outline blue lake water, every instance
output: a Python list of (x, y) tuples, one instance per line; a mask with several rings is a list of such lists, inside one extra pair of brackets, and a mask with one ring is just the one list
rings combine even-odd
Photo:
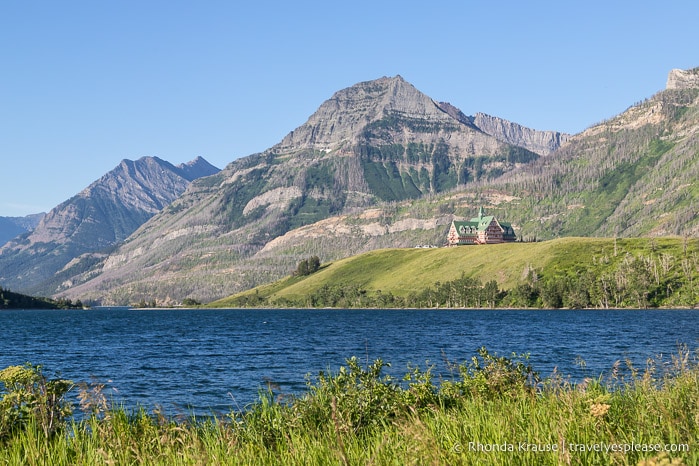
[(402, 378), (411, 363), (425, 369), (428, 361), (443, 378), (451, 378), (447, 363), (468, 361), (481, 346), (505, 356), (515, 353), (529, 353), (532, 366), (543, 376), (550, 375), (554, 368), (574, 381), (608, 372), (617, 360), (631, 359), (642, 370), (647, 358), (662, 355), (668, 360), (682, 343), (694, 352), (699, 346), (699, 311), (686, 310), (631, 311), (627, 310), (571, 311), (461, 310), (151, 310), (103, 309), (86, 311), (0, 311), (0, 368), (30, 362), (43, 365), (45, 374), (80, 381), (104, 382), (115, 401), (129, 408), (162, 406), (168, 414), (199, 414), (224, 413), (245, 408), (269, 382), (275, 384), (275, 393), (296, 394), (304, 392), (306, 374), (313, 376), (324, 370), (336, 371), (353, 354), (365, 362), (380, 358), (392, 365), (387, 373)]

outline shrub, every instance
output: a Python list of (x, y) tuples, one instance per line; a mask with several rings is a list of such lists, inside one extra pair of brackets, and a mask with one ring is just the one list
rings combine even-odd
[(383, 368), (390, 365), (378, 359), (365, 369), (361, 367), (358, 357), (346, 359), (347, 367), (342, 366), (336, 374), (320, 373), (315, 384), (308, 382), (308, 393), (294, 403), (294, 408), (305, 424), (316, 426), (331, 424), (341, 431), (350, 431), (358, 433), (382, 426), (396, 416), (403, 409), (401, 388), (391, 376), (382, 374)]
[(3, 386), (0, 392), (0, 440), (4, 440), (12, 435), (25, 429), (30, 422), (34, 422), (41, 428), (45, 435), (49, 436), (64, 427), (67, 417), (71, 415), (71, 405), (63, 398), (73, 385), (71, 381), (63, 379), (47, 379), (42, 372), (42, 366), (28, 363), (22, 366), (10, 366), (0, 371), (0, 380)]
[(477, 356), (473, 356), (470, 363), (460, 364), (459, 369), (461, 380), (456, 382), (445, 382), (442, 387), (443, 394), (449, 397), (458, 396), (489, 399), (508, 397), (513, 397), (523, 394), (535, 394), (537, 386), (541, 380), (538, 373), (534, 371), (531, 365), (527, 363), (528, 355), (518, 355), (513, 353), (510, 358), (490, 353), (484, 346), (477, 351)]

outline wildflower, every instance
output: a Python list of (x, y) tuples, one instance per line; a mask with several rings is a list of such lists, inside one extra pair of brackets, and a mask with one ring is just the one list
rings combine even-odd
[(610, 407), (610, 405), (605, 403), (594, 403), (590, 405), (590, 412), (594, 417), (601, 418), (605, 416), (608, 411)]

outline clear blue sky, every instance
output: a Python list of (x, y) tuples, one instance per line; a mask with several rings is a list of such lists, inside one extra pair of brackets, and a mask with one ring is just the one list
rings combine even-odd
[(699, 3), (694, 0), (657, 2), (619, 1), (408, 1), (356, 0), (352, 2), (305, 1), (70, 1), (6, 1), (0, 2), (0, 216), (17, 216), (49, 210), (86, 187), (123, 160), (155, 155), (176, 164), (201, 156), (221, 168), (234, 159), (267, 149), (305, 121), (334, 92), (359, 82), (398, 74), (435, 100), (451, 102), (467, 114), (484, 112), (537, 129), (576, 133), (662, 90), (670, 69), (699, 67)]

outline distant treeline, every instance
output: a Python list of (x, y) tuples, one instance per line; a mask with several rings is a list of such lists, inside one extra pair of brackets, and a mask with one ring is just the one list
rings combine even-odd
[(56, 300), (42, 297), (34, 297), (14, 292), (0, 287), (0, 309), (68, 309), (83, 308), (83, 303), (79, 300), (74, 302), (69, 299), (60, 299)]

